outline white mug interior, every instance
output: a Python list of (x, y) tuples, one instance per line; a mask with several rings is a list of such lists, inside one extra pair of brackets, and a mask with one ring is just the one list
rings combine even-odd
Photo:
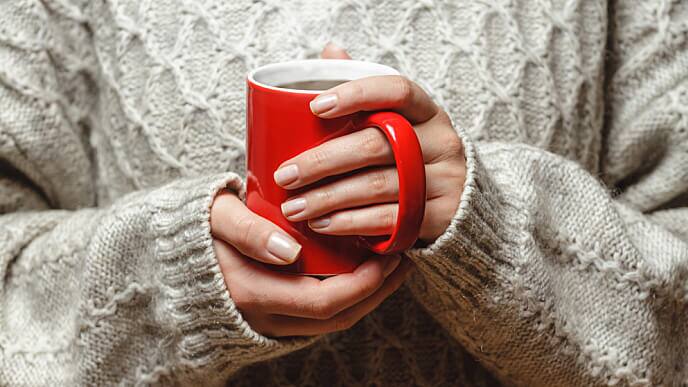
[(353, 80), (371, 76), (394, 75), (399, 75), (398, 71), (385, 65), (369, 62), (350, 60), (320, 59), (311, 59), (269, 64), (258, 68), (249, 73), (248, 77), (249, 81), (265, 88), (281, 91), (316, 94), (320, 94), (323, 90), (304, 90), (284, 88), (278, 85), (300, 82), (319, 80), (325, 81), (332, 80)]

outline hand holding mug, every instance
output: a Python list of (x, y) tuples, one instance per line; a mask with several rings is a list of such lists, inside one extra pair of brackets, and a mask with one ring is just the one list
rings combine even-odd
[[(210, 220), (215, 252), (231, 297), (244, 318), (255, 331), (268, 336), (305, 336), (321, 334), (347, 329), (371, 312), (383, 301), (399, 288), (414, 266), (407, 260), (401, 261), (399, 256), (377, 256), (365, 261), (351, 273), (342, 274), (322, 280), (306, 276), (299, 276), (267, 269), (262, 263), (278, 266), (290, 264), (299, 258), (301, 246), (283, 230), (272, 222), (250, 211), (241, 200), (230, 192), (220, 192), (211, 206)], [(325, 51), (322, 57), (341, 58), (337, 52)]]
[[(247, 170), (246, 204), (248, 208), (282, 228), (302, 246), (300, 259), (291, 265), (272, 268), (297, 274), (325, 276), (351, 272), (373, 253), (388, 254), (401, 252), (413, 246), (418, 238), (426, 204), (425, 165), (420, 143), (411, 123), (391, 107), (385, 111), (382, 106), (364, 111), (351, 110), (334, 117), (321, 118), (315, 115), (309, 105), (319, 100), (315, 98), (333, 84), (354, 84), (368, 77), (393, 76), (400, 77), (395, 69), (377, 63), (341, 60), (303, 60), (271, 64), (254, 69), (247, 77)], [(286, 218), (283, 213), (285, 202), (292, 205), (287, 209), (294, 210), (301, 204), (308, 205), (301, 195), (305, 190), (335, 184), (346, 170), (322, 170), (325, 164), (338, 166), (336, 160), (324, 160), (332, 155), (320, 152), (322, 144), (336, 138), (356, 133), (362, 130), (366, 133), (373, 130), (383, 138), (396, 174), (396, 209), (394, 222), (385, 232), (371, 236), (359, 234), (348, 236), (336, 236), (315, 232), (304, 219), (300, 221)], [(313, 158), (313, 175), (299, 168), (299, 163), (284, 163), (300, 154)], [(361, 154), (375, 149), (349, 149), (363, 158), (381, 156)]]
[[(376, 128), (369, 128), (335, 138), (283, 162), (275, 174), (277, 183), (288, 190), (307, 189), (282, 204), (282, 212), (287, 219), (296, 222), (307, 220), (310, 227), (315, 232), (330, 235), (353, 235), (374, 236), (390, 234), (397, 221), (399, 192), (398, 173), (390, 144), (384, 134)], [(363, 78), (344, 83), (322, 93), (310, 103), (312, 113), (323, 119), (331, 119), (362, 111), (392, 110), (402, 115), (413, 125), (421, 145), (425, 168), (427, 196), (423, 220), (420, 231), (420, 239), (431, 243), (447, 228), (458, 207), (466, 173), (466, 167), (462, 144), (448, 117), (418, 85), (402, 76), (392, 75)], [(329, 177), (346, 173), (348, 177), (310, 189), (308, 185)], [(340, 58), (349, 57), (342, 50), (329, 45), (325, 50)], [(283, 173), (288, 168), (291, 172)]]
[(298, 245), (288, 246), (296, 243), (276, 225), (250, 211), (239, 198), (229, 192), (222, 192), (216, 198), (211, 209), (211, 228), (214, 239), (214, 249), (232, 300), (250, 326), (259, 333), (270, 336), (305, 336), (322, 334), (347, 329), (372, 311), (401, 285), (413, 267), (409, 261), (400, 262), (400, 257), (373, 257), (362, 264), (352, 273), (341, 274), (322, 280), (307, 276), (300, 276), (268, 269), (259, 262), (281, 265), (287, 264), (297, 258), (291, 251), (296, 250), (298, 255)]

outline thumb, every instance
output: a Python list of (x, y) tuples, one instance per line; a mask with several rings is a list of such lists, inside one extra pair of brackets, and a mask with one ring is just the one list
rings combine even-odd
[(210, 216), (211, 231), (214, 237), (229, 243), (243, 254), (258, 261), (272, 264), (283, 265), (291, 263), (297, 259), (300, 252), (301, 247), (294, 239), (273, 223), (249, 210), (240, 199), (232, 193), (226, 191), (218, 194), (213, 203)]
[(330, 42), (324, 48), (321, 53), (321, 57), (324, 59), (352, 59), (346, 51), (346, 50)]

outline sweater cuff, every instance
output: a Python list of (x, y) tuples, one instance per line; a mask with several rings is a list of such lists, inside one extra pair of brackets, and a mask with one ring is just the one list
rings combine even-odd
[(178, 182), (155, 191), (155, 200), (149, 200), (155, 207), (151, 221), (156, 261), (159, 265), (158, 269), (162, 310), (158, 311), (160, 323), (171, 336), (170, 351), (183, 367), (209, 367), (216, 370), (234, 369), (266, 356), (267, 351), (274, 357), (300, 342), (296, 340), (273, 340), (254, 331), (243, 318), (232, 301), (215, 255), (210, 230), (210, 207), (218, 191), (227, 188), (243, 196), (242, 180), (236, 174), (230, 173)]
[(502, 194), (494, 183), (490, 173), (481, 162), (476, 147), (461, 129), (459, 134), (464, 146), (466, 161), (467, 175), (458, 209), (444, 233), (428, 246), (408, 250), (407, 254), (416, 264), (422, 273), (433, 283), (443, 288), (448, 284), (452, 287), (459, 288), (463, 297), (456, 301), (462, 303), (469, 302), (471, 309), (485, 303), (486, 287), (497, 286), (504, 270), (513, 270), (512, 263), (499, 258), (513, 256), (503, 251), (511, 245), (503, 236), (503, 231), (518, 226), (509, 224), (505, 202), (502, 198)]

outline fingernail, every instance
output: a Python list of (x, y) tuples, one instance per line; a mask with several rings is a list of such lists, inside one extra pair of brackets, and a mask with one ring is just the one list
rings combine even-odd
[(301, 245), (299, 244), (291, 238), (279, 232), (275, 231), (270, 236), (266, 247), (269, 252), (278, 258), (288, 263), (293, 262), (298, 256), (301, 250)]
[(388, 260), (384, 268), (383, 273), (383, 274), (385, 278), (389, 276), (397, 267), (401, 259), (402, 258), (398, 255), (394, 256), (384, 258)]
[(308, 224), (311, 228), (316, 229), (321, 229), (326, 227), (329, 226), (331, 222), (329, 218), (317, 218), (319, 219), (310, 220)]
[(318, 114), (322, 114), (332, 109), (336, 106), (337, 102), (337, 94), (321, 94), (310, 102), (310, 107), (313, 113), (317, 115)]
[(330, 48), (340, 50), (342, 50), (342, 48), (336, 44), (332, 42), (328, 42), (325, 46), (325, 48)]
[(339, 54), (344, 53), (346, 56), (346, 51), (340, 46), (334, 43), (330, 42), (325, 45), (324, 50), (335, 51), (339, 53)]
[(285, 166), (278, 169), (274, 172), (274, 179), (277, 184), (281, 186), (284, 186), (293, 182), (298, 178), (299, 173), (297, 165), (292, 164)]
[(289, 217), (297, 214), (302, 212), (306, 207), (306, 198), (295, 198), (282, 203), (281, 209), (285, 217)]

